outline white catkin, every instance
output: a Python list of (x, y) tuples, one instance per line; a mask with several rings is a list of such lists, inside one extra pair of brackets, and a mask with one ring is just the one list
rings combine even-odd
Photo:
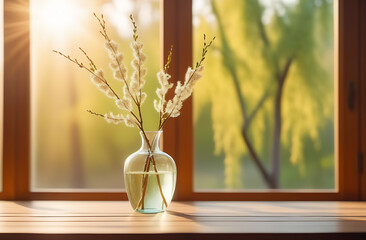
[(173, 111), (173, 106), (174, 108), (173, 101), (171, 100), (169, 100), (166, 105), (165, 112), (166, 113), (168, 114)]
[(170, 114), (170, 117), (177, 117), (180, 115), (180, 111), (183, 106), (183, 102), (188, 98), (191, 96), (194, 87), (197, 82), (202, 76), (203, 67), (201, 66), (195, 70), (190, 67), (188, 68), (186, 73), (185, 76), (185, 80), (183, 84), (179, 81), (177, 83), (175, 90), (175, 95), (173, 98), (173, 100), (169, 100), (164, 110), (164, 114)]
[(116, 70), (118, 71), (114, 71), (113, 76), (116, 80), (121, 81), (125, 80), (124, 79), (120, 71)]
[(157, 112), (160, 112), (161, 111), (161, 107), (159, 103), (161, 101), (159, 101), (155, 99), (154, 100), (154, 107)]
[(105, 95), (110, 98), (115, 99), (116, 97), (113, 92), (109, 89), (106, 91), (105, 90)]
[(124, 57), (123, 53), (117, 53), (116, 56), (116, 60), (119, 62), (123, 62), (124, 58)]
[(169, 83), (169, 79), (172, 77), (170, 75), (164, 72), (164, 70), (162, 70), (157, 73), (157, 75), (158, 81), (160, 85), (160, 88), (157, 89), (156, 92), (157, 95), (159, 100), (155, 102), (154, 100), (154, 106), (157, 112), (164, 112), (164, 106), (166, 102), (165, 97), (169, 89), (173, 87), (173, 83)]
[(131, 66), (133, 67), (134, 71), (131, 76), (130, 84), (129, 85), (132, 96), (136, 97), (136, 100), (142, 104), (146, 98), (146, 93), (142, 93), (141, 98), (141, 103), (140, 100), (140, 92), (142, 92), (142, 89), (146, 82), (145, 77), (147, 73), (147, 69), (144, 67), (144, 63), (146, 60), (146, 55), (142, 52), (143, 46), (144, 45), (140, 42), (133, 41), (130, 46), (133, 52), (133, 56), (134, 56), (133, 60), (131, 62)]
[(97, 85), (102, 84), (106, 81), (105, 80), (103, 70), (99, 69), (98, 70), (94, 72), (95, 73), (91, 75), (91, 79), (93, 83)]
[(129, 127), (135, 127), (137, 124), (136, 120), (130, 117), (130, 115), (127, 115), (127, 116), (124, 120), (126, 126)]
[(118, 114), (116, 115), (111, 112), (109, 114), (105, 114), (104, 117), (104, 118), (108, 123), (112, 123), (116, 124), (125, 123), (126, 126), (129, 127), (135, 127), (137, 123), (135, 119), (134, 119), (129, 115), (125, 116), (121, 114)]
[(132, 81), (131, 79), (130, 86), (130, 91), (133, 96), (136, 96), (139, 91), (139, 85), (137, 81)]
[(111, 62), (109, 65), (109, 67), (112, 69), (110, 70), (116, 71), (114, 70), (118, 70), (119, 66), (116, 62)]
[(131, 66), (135, 69), (139, 69), (139, 60), (135, 58), (135, 60), (134, 58), (131, 62)]
[[(144, 103), (145, 99), (146, 101), (147, 96), (148, 95), (144, 92), (142, 92), (141, 95), (141, 104)], [(138, 97), (140, 98), (140, 93), (138, 93)]]
[(162, 99), (163, 98), (163, 94), (164, 94), (162, 89), (159, 89), (159, 87), (156, 91), (156, 93), (159, 99)]
[(140, 51), (143, 47), (143, 43), (141, 42), (133, 41), (131, 44), (131, 48), (135, 50), (135, 52), (133, 53)]
[(116, 100), (115, 103), (118, 108), (122, 110), (131, 111), (133, 110), (132, 103), (131, 99), (126, 97), (125, 95), (124, 98)]
[(109, 89), (107, 85), (103, 84), (105, 85), (100, 85), (98, 86), (100, 90), (104, 92), (108, 90)]
[(125, 81), (127, 78), (127, 69), (125, 65), (123, 63), (124, 57), (123, 53), (119, 52), (118, 51), (118, 44), (112, 40), (110, 41), (106, 41), (104, 45), (112, 62), (108, 65), (113, 71), (113, 77), (118, 81)]
[(94, 75), (91, 75), (91, 79), (92, 83), (98, 86), (98, 85), (103, 84), (103, 81), (98, 77)]
[(97, 86), (100, 91), (104, 93), (107, 97), (114, 99), (116, 99), (116, 95), (111, 91), (110, 87), (108, 87), (107, 82), (104, 77), (104, 74), (102, 70), (100, 69), (96, 71), (95, 72), (95, 73), (91, 75), (91, 81)]
[(123, 88), (123, 95), (126, 96), (130, 97), (129, 94), (128, 90), (127, 85), (124, 85)]
[[(140, 75), (142, 78), (146, 77), (147, 73), (147, 69), (146, 68), (142, 68), (140, 71)], [(142, 79), (141, 78), (141, 82), (145, 82), (144, 83), (146, 82)]]
[(108, 52), (111, 57), (114, 57), (114, 54), (116, 54), (118, 50), (118, 45), (115, 41), (111, 40), (112, 41), (106, 41), (104, 45), (105, 47), (105, 48)]
[(111, 112), (108, 114), (104, 114), (104, 118), (107, 122), (108, 123), (112, 123), (116, 124), (123, 123), (125, 118), (122, 114), (115, 115)]

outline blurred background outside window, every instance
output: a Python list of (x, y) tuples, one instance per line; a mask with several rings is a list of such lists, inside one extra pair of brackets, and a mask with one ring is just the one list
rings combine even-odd
[(112, 100), (107, 98), (91, 83), (89, 74), (53, 52), (54, 49), (87, 62), (78, 47), (82, 47), (95, 62), (97, 66), (105, 71), (106, 77), (117, 91), (122, 92), (122, 84), (114, 80), (108, 65), (110, 61), (104, 47), (103, 37), (99, 33), (99, 25), (93, 15), (103, 13), (107, 24), (107, 29), (112, 39), (119, 43), (119, 50), (125, 53), (125, 63), (128, 67), (132, 58), (132, 53), (129, 45), (132, 39), (132, 30), (129, 15), (133, 13), (139, 27), (139, 39), (144, 42), (144, 52), (149, 56), (146, 64), (148, 71), (146, 87), (149, 101), (144, 104), (143, 112), (150, 121), (146, 123), (146, 129), (154, 129), (158, 116), (153, 107), (151, 98), (156, 95), (153, 90), (157, 87), (156, 73), (159, 69), (160, 59), (159, 40), (160, 9), (159, 0), (30, 0), (31, 10), (31, 24), (30, 28), (31, 38), (31, 187), (32, 191), (62, 190), (66, 189), (79, 191), (83, 189), (87, 191), (104, 190), (123, 191), (123, 164), (126, 157), (139, 148), (140, 144), (140, 137), (136, 128), (128, 128), (123, 125), (107, 124), (102, 118), (98, 118), (87, 113), (88, 109), (101, 113), (118, 112)]
[(194, 95), (194, 185), (195, 191), (214, 190), (238, 191), (272, 189), (325, 189), (334, 190), (336, 185), (335, 173), (334, 124), (334, 35), (333, 0), (193, 0), (194, 59), (198, 59), (201, 49), (202, 35), (216, 36), (217, 40), (206, 58), (204, 78), (197, 86)]

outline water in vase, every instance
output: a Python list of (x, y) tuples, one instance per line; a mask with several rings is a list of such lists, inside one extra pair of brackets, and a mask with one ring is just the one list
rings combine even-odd
[[(152, 171), (148, 172), (138, 171), (132, 171), (125, 174), (127, 187), (126, 187), (129, 200), (133, 208), (134, 209), (140, 212), (147, 213), (153, 213), (165, 211), (166, 207), (163, 200), (162, 195), (163, 194), (168, 206), (171, 201), (175, 186), (175, 181), (173, 172), (167, 171), (160, 171), (156, 172)], [(143, 192), (145, 192), (144, 198), (142, 198)], [(144, 184), (144, 180), (146, 183), (146, 190)], [(144, 178), (146, 175), (147, 179)]]

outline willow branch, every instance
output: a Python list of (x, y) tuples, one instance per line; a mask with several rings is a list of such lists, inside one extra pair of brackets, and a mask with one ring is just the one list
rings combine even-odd
[[(193, 72), (187, 81), (184, 82), (184, 86), (188, 86), (189, 82), (190, 83), (198, 69), (201, 67), (209, 48), (212, 44), (216, 37), (212, 37), (214, 38), (208, 43), (206, 43), (206, 36), (204, 33), (204, 45), (202, 49), (202, 53), (201, 58), (196, 64)], [(171, 116), (175, 110), (177, 106), (177, 104), (182, 96), (182, 94), (179, 94), (178, 96), (178, 100), (173, 107), (171, 111), (168, 115), (164, 120), (162, 124), (161, 122), (161, 118), (159, 121), (160, 122), (158, 130), (161, 130), (167, 121)], [(168, 62), (170, 65), (170, 59), (171, 52), (168, 57)], [(167, 66), (167, 64), (165, 67), (166, 70)]]
[[(248, 121), (248, 117), (244, 97), (241, 90), (234, 57), (234, 53), (231, 48), (228, 42), (224, 29), (220, 15), (217, 9), (216, 3), (213, 1), (211, 1), (212, 10), (216, 17), (221, 38), (223, 54), (223, 62), (224, 66), (228, 69), (232, 77), (239, 103), (241, 112), (244, 120), (244, 125)], [(268, 171), (264, 166), (253, 146), (249, 138), (247, 133), (247, 129), (243, 125), (241, 134), (248, 149), (250, 155), (255, 164), (259, 170), (267, 185), (271, 185), (272, 180), (270, 175)]]
[(120, 66), (120, 63), (117, 57), (117, 54), (111, 44), (111, 39), (108, 34), (106, 28), (106, 24), (103, 16), (102, 14), (100, 19), (94, 12), (94, 15), (96, 19), (97, 19), (102, 29), (101, 34), (108, 43), (113, 52), (113, 55), (117, 64), (118, 64), (119, 71), (122, 77), (127, 89), (130, 96), (136, 105), (139, 105), (138, 101), (133, 96), (129, 88), (126, 77), (123, 75), (122, 70)]
[(232, 77), (235, 88), (236, 93), (238, 97), (239, 105), (245, 122), (247, 120), (247, 116), (246, 105), (243, 94), (242, 93), (239, 82), (239, 78), (237, 74), (237, 71), (234, 57), (235, 53), (232, 50), (229, 44), (225, 33), (220, 14), (219, 15), (215, 1), (211, 1), (212, 10), (216, 17), (221, 38), (220, 37), (222, 44), (222, 50), (223, 56), (225, 60), (223, 62), (225, 66), (229, 71)]
[(89, 56), (86, 52), (87, 51), (84, 51), (80, 46), (79, 49), (86, 57), (89, 61), (90, 66), (92, 69), (93, 70), (97, 70), (97, 68), (94, 62)]
[[(105, 119), (106, 118), (112, 120), (121, 121), (121, 122), (125, 120), (121, 119), (113, 118), (112, 117), (103, 115), (104, 114), (97, 113), (90, 110), (87, 110), (87, 112), (93, 115), (101, 117)], [(137, 122), (136, 121), (136, 125), (141, 131), (141, 123), (134, 113), (132, 111), (130, 112), (129, 112), (135, 119)]]
[[(73, 59), (68, 55), (66, 55), (61, 52), (54, 50), (52, 51), (64, 57), (70, 61), (74, 63), (80, 67), (81, 68), (87, 71), (91, 74), (99, 79), (104, 82), (107, 86), (112, 92), (117, 99), (120, 99), (118, 95), (117, 94), (108, 83), (107, 80), (100, 77), (94, 73), (95, 72), (86, 67), (83, 63), (78, 61), (75, 57), (75, 59)], [(96, 68), (95, 70), (97, 70)]]
[(270, 90), (271, 86), (268, 86), (268, 87), (259, 100), (257, 104), (252, 111), (248, 117), (246, 123), (245, 121), (244, 126), (245, 130), (247, 130), (258, 112), (269, 97), (270, 95)]

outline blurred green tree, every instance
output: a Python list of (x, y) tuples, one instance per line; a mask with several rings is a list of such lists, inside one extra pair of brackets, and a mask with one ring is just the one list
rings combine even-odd
[[(248, 155), (259, 171), (267, 186), (274, 189), (280, 187), (281, 149), (288, 148), (290, 162), (304, 168), (304, 138), (310, 137), (314, 145), (321, 146), (319, 130), (333, 118), (333, 2), (328, 0), (294, 0), (289, 3), (282, 1), (271, 1), (248, 0), (243, 1), (229, 0), (222, 1), (210, 0), (211, 7), (216, 19), (217, 48), (220, 53), (219, 58), (224, 69), (222, 77), (215, 72), (215, 77), (210, 76), (210, 88), (216, 92), (212, 102), (212, 116), (216, 153), (225, 152), (226, 187), (239, 187), (238, 176), (240, 172), (238, 165), (241, 156)], [(271, 8), (265, 5), (270, 2)]]

